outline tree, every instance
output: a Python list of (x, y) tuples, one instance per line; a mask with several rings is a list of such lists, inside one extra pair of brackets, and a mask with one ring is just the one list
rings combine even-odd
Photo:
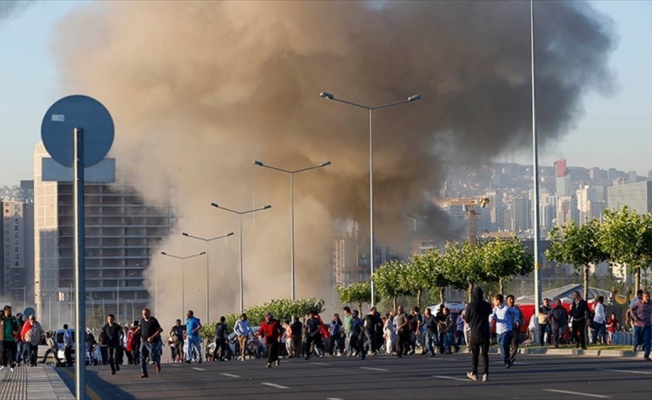
[(444, 262), (442, 253), (436, 248), (431, 248), (424, 256), (425, 260), (431, 265), (430, 270), (430, 276), (431, 288), (436, 288), (439, 292), (439, 300), (440, 304), (445, 304), (445, 289), (452, 284), (446, 272), (446, 265)]
[(486, 279), (486, 274), (483, 268), (482, 259), (478, 246), (468, 241), (462, 242), (447, 242), (445, 246), (445, 252), (442, 258), (442, 262), (446, 276), (449, 280), (452, 286), (460, 290), (468, 290), (468, 297), (470, 302), (472, 292), (475, 285), (485, 281)]
[[(346, 304), (353, 303), (357, 304), (359, 310), (362, 315), (362, 303), (371, 303), (371, 287), (369, 282), (361, 282), (359, 283), (351, 283), (348, 287), (340, 286), (337, 289), (339, 298), (341, 302)], [(376, 300), (379, 301), (379, 298)]]
[(405, 287), (405, 273), (406, 263), (396, 260), (391, 260), (377, 268), (372, 276), (372, 279), (378, 292), (381, 296), (392, 299), (393, 309), (396, 310), (398, 297), (410, 293)]
[(608, 255), (603, 249), (601, 245), (601, 227), (599, 221), (593, 219), (578, 227), (574, 221), (570, 221), (561, 227), (556, 226), (550, 233), (550, 247), (545, 253), (548, 260), (566, 264), (572, 265), (576, 272), (582, 273), (584, 289), (583, 296), (586, 300), (588, 296), (589, 280), (589, 272), (591, 264), (597, 264), (608, 259)]
[(609, 259), (613, 262), (626, 266), (628, 273), (635, 274), (635, 292), (641, 288), (641, 270), (647, 268), (652, 260), (652, 218), (651, 214), (641, 215), (625, 206), (620, 211), (604, 210), (604, 221), (602, 225), (601, 245), (605, 252), (609, 254)]
[(521, 242), (515, 238), (508, 240), (498, 239), (484, 242), (480, 244), (480, 252), (482, 259), (484, 271), (488, 282), (499, 282), (498, 293), (504, 293), (504, 284), (505, 280), (509, 280), (518, 275), (525, 276), (534, 270), (534, 259), (532, 254), (527, 252)]

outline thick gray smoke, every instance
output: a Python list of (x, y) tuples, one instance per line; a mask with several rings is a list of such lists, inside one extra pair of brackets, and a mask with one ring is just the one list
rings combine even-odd
[[(210, 207), (211, 201), (239, 211), (272, 204), (273, 209), (243, 217), (244, 233), (245, 305), (289, 294), (290, 200), (289, 176), (250, 165), (253, 159), (286, 169), (297, 169), (330, 160), (334, 165), (295, 176), (296, 252), (299, 297), (322, 295), (329, 290), (330, 262), (329, 245), (335, 222), (351, 217), (368, 227), (368, 112), (318, 97), (323, 89), (341, 98), (372, 106), (404, 99), (418, 92), (423, 100), (382, 110), (374, 113), (376, 236), (379, 242), (401, 242), (411, 223), (401, 215), (431, 210), (432, 197), (442, 180), (438, 159), (489, 160), (504, 151), (531, 147), (530, 56), (530, 2), (507, 1), (379, 2), (96, 2), (83, 7), (61, 23), (56, 44), (66, 90), (91, 95), (105, 104), (116, 121), (116, 142), (112, 151), (120, 166), (136, 174), (136, 182), (174, 186), (179, 230), (161, 250), (182, 255), (204, 250), (206, 246), (179, 235), (183, 231), (206, 238), (235, 230), (234, 238), (211, 244), (211, 264), (215, 263), (212, 293), (224, 311), (238, 306), (238, 216)], [(615, 46), (611, 21), (584, 2), (535, 2), (539, 134), (543, 144), (561, 137), (581, 113), (583, 96), (592, 91), (609, 93), (613, 79), (606, 63)], [(186, 270), (195, 309), (203, 309), (203, 261), (186, 261)], [(179, 277), (178, 267), (170, 260), (155, 257), (153, 267)], [(160, 199), (164, 192), (145, 191), (150, 200)], [(435, 231), (446, 232), (445, 222), (432, 222)], [(169, 291), (171, 304), (179, 301), (176, 292)]]

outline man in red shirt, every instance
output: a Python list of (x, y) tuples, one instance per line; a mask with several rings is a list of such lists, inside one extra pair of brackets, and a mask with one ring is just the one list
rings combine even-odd
[(280, 365), (279, 353), (280, 349), (280, 345), (283, 329), (278, 320), (275, 320), (272, 313), (268, 312), (258, 331), (259, 335), (266, 339), (267, 355), (267, 361), (266, 368), (270, 368), (273, 361), (277, 367)]

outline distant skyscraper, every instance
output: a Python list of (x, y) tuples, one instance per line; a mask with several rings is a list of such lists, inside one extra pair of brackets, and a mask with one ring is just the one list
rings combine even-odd
[(619, 210), (626, 205), (633, 210), (640, 214), (652, 212), (652, 181), (643, 181), (634, 183), (624, 184), (607, 188), (607, 207), (614, 210)]
[(22, 312), (26, 306), (34, 304), (33, 264), (34, 254), (33, 235), (34, 229), (33, 208), (32, 204), (19, 201), (0, 200), (0, 204), (2, 228), (0, 232), (0, 243), (3, 249), (0, 276), (0, 295), (8, 299), (14, 306), (14, 312)]
[(568, 174), (566, 166), (566, 161), (565, 159), (561, 159), (554, 162), (555, 173), (555, 177), (563, 177), (567, 175)]

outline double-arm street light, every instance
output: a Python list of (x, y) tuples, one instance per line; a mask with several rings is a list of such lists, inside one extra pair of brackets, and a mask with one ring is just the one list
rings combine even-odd
[(239, 248), (240, 270), (240, 312), (244, 311), (244, 287), (243, 264), (243, 240), (242, 217), (243, 215), (260, 211), (266, 210), (272, 207), (271, 205), (266, 205), (263, 207), (249, 210), (245, 211), (239, 211), (220, 206), (216, 203), (211, 203), (211, 206), (218, 208), (238, 215), (239, 219)]
[(330, 161), (323, 162), (322, 164), (295, 170), (288, 170), (273, 166), (267, 165), (260, 161), (253, 161), (253, 164), (262, 167), (285, 173), (290, 175), (291, 206), (291, 300), (296, 300), (295, 269), (295, 228), (294, 205), (294, 175), (298, 173), (321, 168), (331, 165)]
[(337, 98), (332, 94), (327, 92), (321, 92), (320, 97), (367, 110), (369, 114), (369, 153), (370, 207), (370, 257), (369, 255), (370, 268), (371, 305), (375, 305), (375, 291), (372, 276), (374, 272), (374, 193), (373, 189), (374, 185), (373, 176), (373, 111), (380, 109), (416, 101), (422, 98), (420, 94), (410, 95), (407, 99), (400, 101), (374, 106), (368, 106), (341, 99)]
[(210, 255), (209, 250), (209, 242), (228, 237), (234, 235), (234, 232), (219, 236), (210, 238), (205, 238), (197, 236), (192, 235), (186, 232), (183, 232), (182, 235), (190, 238), (200, 240), (206, 242), (206, 293), (206, 321), (210, 323), (209, 301), (209, 289), (210, 285), (209, 264)]
[(182, 288), (182, 300), (181, 305), (182, 303), (182, 308), (181, 319), (183, 320), (185, 313), (185, 260), (188, 259), (201, 256), (206, 254), (205, 250), (204, 252), (199, 253), (183, 257), (164, 252), (161, 252), (162, 255), (178, 259), (182, 261), (182, 280), (181, 284)]

